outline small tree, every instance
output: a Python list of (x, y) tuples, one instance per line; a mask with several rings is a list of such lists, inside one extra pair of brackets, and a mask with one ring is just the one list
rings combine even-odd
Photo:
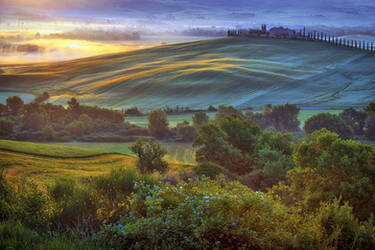
[(364, 129), (366, 117), (367, 116), (365, 112), (359, 111), (354, 110), (356, 109), (350, 108), (345, 110), (339, 114), (339, 116), (346, 124), (352, 128), (355, 135), (359, 135), (360, 136), (364, 134)]
[(129, 147), (129, 149), (138, 156), (137, 166), (142, 173), (150, 173), (156, 170), (162, 173), (168, 169), (168, 163), (162, 159), (168, 152), (163, 148), (161, 146), (158, 142), (150, 141), (151, 142), (146, 142), (139, 140)]
[(76, 119), (77, 118), (78, 118), (81, 113), (81, 108), (79, 103), (75, 98), (71, 98), (71, 100), (67, 102), (68, 106), (68, 111), (70, 111), (72, 116)]
[(186, 142), (193, 142), (196, 138), (198, 136), (197, 131), (194, 127), (189, 125), (189, 122), (185, 121), (185, 122), (177, 124), (176, 128), (177, 134), (180, 140)]
[(35, 98), (34, 102), (35, 101), (37, 103), (42, 103), (46, 101), (50, 98), (50, 96), (48, 92), (44, 92), (44, 93)]
[(13, 133), (14, 122), (10, 120), (3, 118), (1, 118), (0, 121), (0, 135), (11, 135), (9, 134)]
[(338, 134), (341, 138), (345, 139), (349, 139), (353, 137), (353, 130), (338, 116), (333, 114), (325, 113), (320, 113), (322, 114), (315, 115), (308, 119), (305, 123), (304, 127), (304, 131), (308, 134), (312, 134), (314, 131), (323, 129), (324, 128), (330, 131)]
[(195, 113), (192, 119), (193, 121), (193, 126), (197, 129), (198, 129), (202, 126), (208, 123), (209, 122), (209, 118), (207, 114), (201, 111), (202, 112)]
[(151, 112), (148, 118), (148, 127), (151, 135), (159, 139), (162, 139), (166, 137), (169, 133), (168, 126), (169, 122), (168, 121), (168, 117), (166, 112), (160, 109), (159, 109), (152, 112)]
[(22, 109), (24, 105), (24, 104), (23, 100), (19, 97), (18, 96), (14, 96), (12, 97), (8, 97), (6, 101), (7, 103), (8, 108), (10, 112), (10, 114), (15, 115), (17, 115), (21, 114)]
[(234, 108), (235, 107), (230, 106), (226, 107), (227, 106), (219, 106), (219, 108), (215, 116), (215, 121), (218, 122), (219, 122), (225, 119), (226, 117), (233, 116), (241, 118), (243, 117), (243, 115), (241, 111)]
[(365, 112), (370, 113), (375, 113), (375, 102), (370, 102), (364, 109)]

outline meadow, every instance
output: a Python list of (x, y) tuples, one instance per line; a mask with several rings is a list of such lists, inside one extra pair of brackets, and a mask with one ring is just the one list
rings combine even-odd
[(45, 91), (50, 92), (52, 102), (63, 104), (70, 98), (79, 96), (80, 103), (115, 108), (128, 108), (136, 106), (142, 111), (149, 111), (166, 105), (173, 107), (177, 105), (193, 108), (206, 108), (210, 105), (232, 105), (243, 110), (249, 106), (261, 107), (269, 103), (282, 104), (289, 102), (307, 106), (362, 106), (371, 101), (375, 90), (373, 83), (375, 74), (372, 68), (375, 59), (373, 53), (316, 42), (264, 39), (234, 38), (222, 38), (161, 46), (135, 51), (106, 55), (63, 62), (47, 63), (39, 63), (31, 65), (1, 65), (0, 78), (0, 91), (38, 95)]

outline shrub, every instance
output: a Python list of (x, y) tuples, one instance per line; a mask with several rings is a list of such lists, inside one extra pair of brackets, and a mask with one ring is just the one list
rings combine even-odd
[(0, 223), (0, 249), (18, 249), (22, 250), (31, 249), (31, 247), (41, 240), (39, 235), (34, 231), (24, 226), (18, 221), (8, 221)]
[(150, 173), (155, 170), (161, 172), (161, 173), (166, 171), (168, 167), (168, 163), (162, 159), (167, 153), (167, 151), (161, 147), (159, 143), (152, 141), (148, 142), (144, 142), (140, 140), (130, 146), (129, 149), (138, 156), (137, 166), (142, 173)]
[(14, 123), (13, 121), (3, 118), (1, 118), (0, 121), (0, 135), (9, 135), (13, 133)]
[(151, 135), (159, 139), (163, 139), (164, 138), (169, 134), (168, 125), (168, 117), (166, 112), (162, 110), (159, 109), (152, 112), (150, 114), (148, 118), (148, 127)]
[[(285, 233), (281, 230), (293, 230), (296, 224), (291, 220), (284, 219), (290, 211), (262, 193), (256, 193), (237, 183), (227, 183), (223, 180), (212, 181), (203, 177), (203, 181), (194, 180), (174, 186), (166, 184), (161, 184), (150, 186), (141, 182), (136, 184), (136, 192), (131, 198), (129, 210), (123, 212), (123, 216), (115, 224), (107, 224), (102, 231), (106, 241), (110, 243), (111, 247), (119, 248), (188, 249), (271, 249), (281, 247), (292, 248), (294, 240), (292, 234)], [(298, 220), (297, 214), (294, 220)]]
[(204, 176), (208, 177), (212, 179), (215, 179), (218, 175), (223, 174), (228, 178), (233, 180), (234, 179), (236, 178), (236, 175), (229, 172), (228, 170), (221, 166), (211, 162), (201, 162), (203, 163), (199, 163), (195, 169), (195, 173), (196, 172), (198, 176)]
[(341, 138), (345, 139), (349, 139), (353, 137), (353, 130), (338, 116), (333, 114), (325, 113), (320, 113), (322, 114), (315, 115), (308, 119), (305, 123), (304, 127), (304, 131), (308, 134), (310, 134), (317, 130), (320, 130), (324, 128), (330, 131), (338, 134)]

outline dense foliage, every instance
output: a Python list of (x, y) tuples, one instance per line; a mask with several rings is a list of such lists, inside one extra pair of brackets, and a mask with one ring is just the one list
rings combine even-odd
[(295, 203), (304, 210), (313, 210), (319, 207), (320, 202), (332, 200), (336, 197), (341, 197), (343, 201), (347, 201), (354, 209), (354, 213), (362, 219), (370, 217), (373, 212), (375, 191), (375, 151), (373, 147), (349, 140), (342, 139), (336, 134), (323, 129), (322, 131), (315, 131), (312, 135), (307, 137), (294, 149), (293, 158), (298, 167), (288, 172), (286, 184), (281, 184), (275, 189), (277, 194), (288, 204)]
[(296, 105), (288, 104), (280, 105), (276, 106), (268, 105), (264, 107), (263, 112), (259, 113), (254, 113), (250, 111), (245, 114), (247, 118), (251, 119), (259, 125), (263, 130), (272, 127), (278, 131), (284, 132), (288, 131), (291, 132), (295, 131), (299, 131), (299, 122), (298, 118), (299, 110)]
[(306, 121), (304, 127), (304, 131), (308, 134), (310, 134), (317, 130), (324, 128), (330, 131), (337, 133), (341, 137), (345, 139), (353, 138), (353, 132), (352, 128), (347, 125), (339, 116), (333, 114), (325, 113), (321, 113), (310, 118)]
[(274, 133), (261, 130), (257, 124), (248, 119), (234, 115), (225, 117), (221, 122), (209, 124), (202, 127), (198, 137), (194, 144), (197, 149), (196, 154), (196, 160), (199, 162), (213, 162), (239, 175), (249, 175), (243, 179), (246, 184), (256, 189), (264, 189), (271, 186), (279, 181), (284, 179), (287, 171), (295, 166), (291, 158), (292, 151), (291, 143), (293, 140), (289, 134)]

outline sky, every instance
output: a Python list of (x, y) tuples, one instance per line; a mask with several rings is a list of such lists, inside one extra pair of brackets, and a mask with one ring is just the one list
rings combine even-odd
[[(341, 32), (341, 35), (359, 35), (355, 33), (372, 33), (375, 29), (375, 0), (315, 0), (311, 1), (293, 0), (0, 0), (0, 62), (26, 60), (25, 54), (31, 61), (75, 58), (97, 54), (137, 49), (158, 44), (200, 39), (207, 37), (219, 37), (225, 35), (225, 30), (229, 28), (242, 28), (259, 27), (264, 23), (270, 26), (286, 26), (292, 28), (299, 29), (304, 26), (321, 31), (334, 32)], [(44, 58), (46, 54), (50, 54), (48, 58)]]

